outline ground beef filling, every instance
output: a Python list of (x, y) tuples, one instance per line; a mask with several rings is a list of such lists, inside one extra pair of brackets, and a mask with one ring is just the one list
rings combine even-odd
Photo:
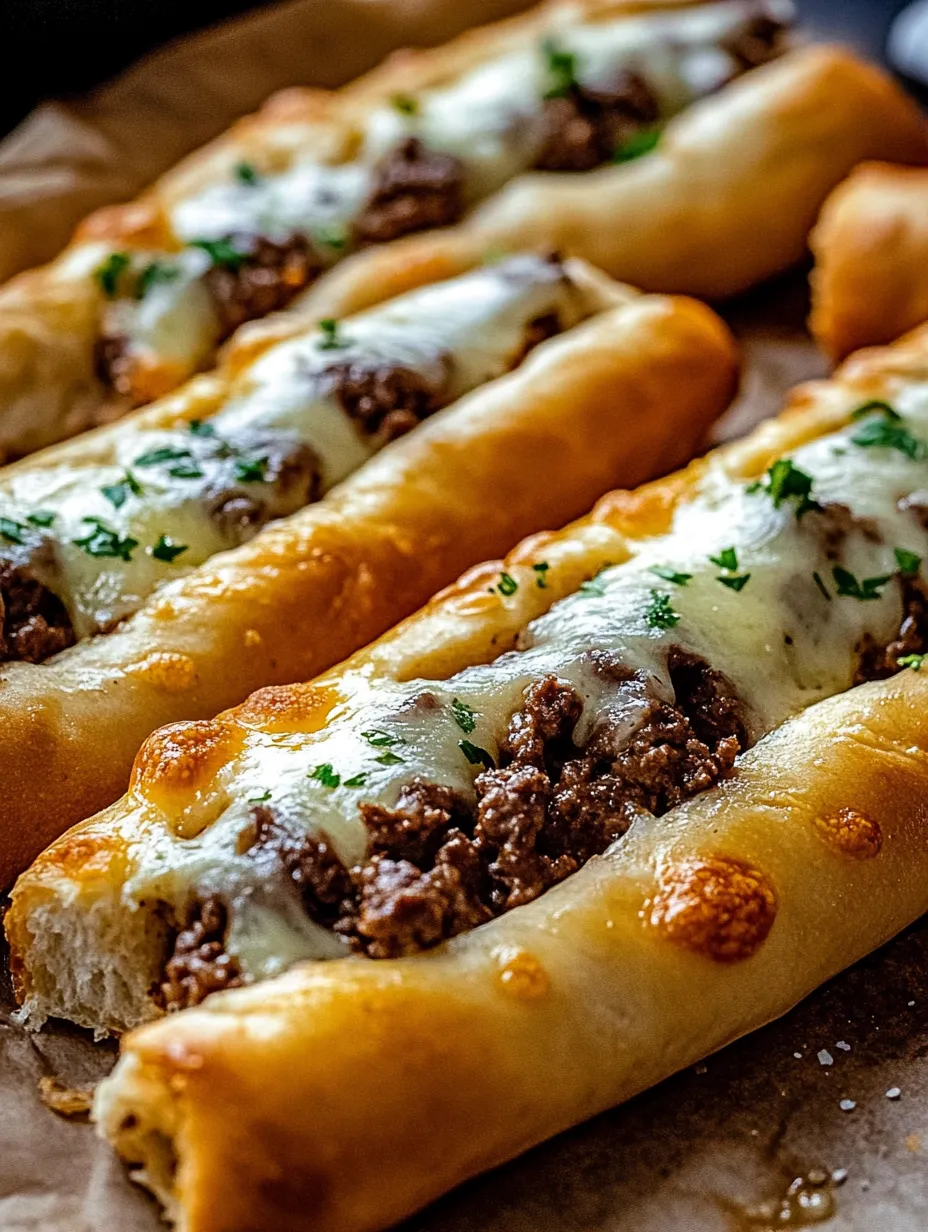
[(463, 191), (464, 171), (462, 162), (453, 156), (429, 150), (418, 138), (410, 137), (402, 140), (386, 154), (375, 169), (371, 194), (354, 224), (354, 241), (361, 246), (389, 241), (412, 232), (453, 224), (462, 216), (464, 205)]
[(243, 255), (240, 261), (232, 263), (216, 263), (205, 273), (205, 280), (212, 297), (219, 320), (221, 340), (227, 338), (245, 322), (261, 318), (283, 308), (321, 272), (322, 265), (306, 236), (296, 235), (279, 244), (260, 236), (233, 235), (227, 238), (231, 248)]
[(333, 394), (346, 413), (367, 433), (384, 441), (390, 441), (406, 433), (446, 403), (450, 364), (445, 364), (441, 379), (435, 380), (411, 368), (387, 363), (371, 364), (360, 360), (335, 364), (326, 370), (324, 377), (329, 392)]
[(760, 14), (751, 19), (735, 32), (723, 40), (722, 48), (730, 53), (738, 62), (742, 70), (746, 71), (762, 65), (773, 59), (780, 53), (782, 36), (787, 28), (786, 24), (768, 15)]
[(133, 396), (134, 386), (133, 376), (136, 364), (130, 340), (125, 334), (108, 334), (104, 333), (94, 343), (94, 372), (100, 381), (120, 395), (135, 400)]
[(591, 170), (609, 161), (628, 139), (643, 127), (653, 124), (660, 118), (659, 102), (639, 73), (625, 70), (611, 90), (596, 90), (576, 84), (563, 94), (545, 100), (543, 114), (544, 133), (542, 146), (534, 166), (540, 170), (567, 172)]
[(727, 775), (746, 740), (739, 704), (727, 682), (698, 658), (673, 647), (668, 663), (675, 701), (651, 700), (631, 740), (605, 719), (582, 750), (572, 740), (583, 703), (574, 689), (549, 675), (528, 689), (523, 707), (512, 716), (500, 750), (500, 765), (477, 776), (475, 804), (448, 788), (417, 779), (405, 787), (393, 809), (366, 802), (359, 807), (370, 838), (365, 862), (349, 869), (339, 859), (325, 836), (296, 840), (262, 808), (254, 845), (275, 847), (311, 918), (348, 938), (355, 949), (375, 958), (395, 957), (425, 949), (537, 897), (624, 834), (638, 808), (659, 814)]
[(51, 544), (43, 544), (33, 553), (20, 559), (11, 553), (0, 561), (0, 604), (2, 608), (2, 630), (0, 634), (0, 658), (4, 661), (17, 660), (39, 663), (74, 643), (75, 634), (65, 606), (55, 593), (36, 576), (36, 565), (43, 563), (51, 567), (53, 551)]
[(227, 924), (227, 912), (221, 901), (214, 896), (193, 904), (186, 926), (176, 934), (170, 956), (165, 964), (163, 978), (155, 998), (164, 1010), (171, 1012), (195, 1006), (212, 993), (241, 985), (242, 981), (237, 962), (225, 952), (225, 936)]
[(218, 480), (210, 484), (207, 493), (209, 513), (231, 545), (237, 545), (252, 537), (270, 520), (291, 514), (318, 500), (321, 495), (321, 470), (318, 455), (308, 446), (300, 442), (284, 439), (251, 437), (237, 439), (234, 443), (239, 452), (255, 460), (255, 478), (251, 482), (232, 478), (229, 482)]
[(856, 650), (858, 661), (853, 684), (888, 678), (900, 670), (900, 660), (909, 656), (928, 652), (928, 588), (920, 578), (897, 576), (897, 582), (901, 589), (903, 610), (899, 628), (894, 637), (886, 644), (880, 644), (869, 634), (864, 637)]

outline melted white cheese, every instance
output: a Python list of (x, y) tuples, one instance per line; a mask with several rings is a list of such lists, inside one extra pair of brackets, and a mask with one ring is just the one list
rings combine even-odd
[[(324, 335), (314, 330), (270, 348), (238, 377), (223, 408), (209, 420), (214, 438), (197, 437), (184, 427), (171, 430), (123, 431), (115, 435), (111, 459), (94, 466), (21, 469), (0, 490), (0, 515), (22, 524), (37, 511), (55, 515), (46, 532), (58, 553), (58, 582), (47, 581), (66, 604), (78, 638), (89, 636), (136, 610), (159, 584), (233, 544), (209, 509), (218, 494), (240, 493), (269, 502), (272, 517), (293, 509), (274, 506), (274, 485), (238, 480), (236, 456), (216, 456), (223, 442), (259, 442), (244, 451), (245, 460), (261, 457), (260, 441), (309, 445), (319, 460), (323, 492), (346, 477), (381, 447), (384, 441), (361, 430), (342, 406), (325, 375), (334, 364), (355, 364), (363, 370), (382, 364), (399, 365), (426, 376), (447, 404), (508, 371), (521, 355), (529, 323), (541, 316), (557, 312), (565, 329), (590, 311), (560, 265), (531, 255), (484, 267), (451, 281), (425, 287), (339, 324), (337, 348), (326, 348)], [(92, 530), (95, 518), (122, 540), (136, 539), (124, 558), (91, 554), (80, 543)], [(187, 549), (172, 562), (159, 559), (149, 551), (163, 535)], [(170, 474), (193, 460), (201, 475)], [(118, 508), (102, 489), (121, 486)], [(152, 463), (159, 449), (174, 455)]]
[[(928, 560), (928, 535), (921, 514), (907, 506), (928, 488), (928, 460), (893, 449), (855, 444), (865, 419), (797, 449), (791, 461), (813, 480), (812, 497), (826, 508), (798, 516), (795, 498), (776, 506), (767, 491), (731, 481), (720, 466), (711, 467), (693, 502), (681, 506), (669, 533), (642, 542), (633, 560), (605, 570), (593, 584), (562, 600), (523, 631), (519, 648), (486, 665), (470, 666), (446, 680), (394, 681), (350, 675), (350, 704), (361, 718), (332, 717), (315, 735), (259, 735), (221, 776), (229, 803), (217, 820), (196, 838), (184, 839), (159, 830), (123, 893), (130, 904), (152, 897), (184, 905), (192, 894), (220, 894), (229, 905), (229, 947), (247, 975), (261, 979), (295, 957), (325, 958), (338, 949), (333, 936), (294, 909), (295, 896), (271, 853), (239, 854), (237, 844), (255, 800), (265, 802), (296, 833), (325, 834), (348, 865), (365, 856), (367, 837), (357, 806), (364, 800), (392, 807), (404, 785), (418, 777), (472, 795), (476, 767), (461, 752), (463, 733), (450, 706), (454, 698), (474, 709), (477, 724), (465, 738), (496, 757), (511, 714), (521, 706), (527, 686), (548, 674), (575, 687), (585, 705), (574, 738), (581, 746), (604, 717), (633, 733), (649, 697), (674, 698), (666, 663), (671, 645), (699, 655), (730, 680), (743, 703), (749, 737), (755, 742), (801, 709), (852, 686), (859, 647), (868, 636), (885, 645), (900, 627), (901, 597), (895, 548)], [(928, 383), (910, 389), (896, 404), (908, 431), (928, 442)], [(859, 584), (875, 578), (871, 600), (839, 594), (834, 568), (849, 570)], [(597, 669), (597, 651), (636, 673), (628, 682)], [(676, 623), (654, 621), (655, 602), (667, 603)], [(736, 551), (736, 570), (714, 563), (728, 548)], [(654, 574), (654, 568), (690, 576), (676, 584)], [(725, 586), (719, 578), (750, 577), (739, 592)], [(314, 772), (323, 765), (338, 783), (328, 787)]]

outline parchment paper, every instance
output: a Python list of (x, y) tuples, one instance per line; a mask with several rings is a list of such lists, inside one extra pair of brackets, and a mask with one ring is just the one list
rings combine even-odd
[[(808, 1215), (824, 1214), (829, 1232), (925, 1232), (928, 1214), (924, 1153), (928, 1148), (928, 925), (923, 923), (813, 996), (789, 1016), (636, 1099), (450, 1195), (408, 1224), (406, 1232), (751, 1232), (809, 1223)], [(523, 7), (521, 0), (297, 0), (160, 53), (83, 103), (45, 105), (0, 150), (0, 271), (49, 256), (89, 206), (133, 194), (153, 174), (257, 104), (271, 89), (300, 81), (333, 84), (373, 64), (391, 45), (438, 41), (463, 26)], [(89, 1087), (112, 1066), (116, 1049), (60, 1024), (31, 1037), (13, 1021), (10, 989), (0, 981), (0, 1231), (5, 1232), (156, 1232), (161, 1226), (155, 1204), (135, 1186), (86, 1121), (62, 1119), (42, 1104), (40, 1079), (56, 1078), (67, 1087)], [(825, 370), (804, 329), (804, 278), (800, 272), (747, 297), (726, 310), (747, 354), (742, 394), (717, 431), (718, 438), (739, 434), (778, 408), (789, 385)]]

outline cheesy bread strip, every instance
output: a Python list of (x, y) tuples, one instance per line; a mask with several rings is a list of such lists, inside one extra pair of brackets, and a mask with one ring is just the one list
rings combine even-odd
[(820, 345), (836, 362), (862, 346), (891, 341), (928, 318), (928, 171), (870, 162), (860, 167), (829, 196), (811, 239), (816, 264), (811, 278), (813, 295), (810, 325)]
[(665, 482), (605, 498), (591, 517), (559, 534), (532, 537), (504, 561), (482, 566), (369, 649), (307, 686), (264, 690), (212, 723), (164, 730), (142, 749), (128, 798), (59, 841), (19, 882), (6, 923), (26, 1010), (69, 1015), (103, 1029), (186, 1004), (238, 981), (255, 982), (133, 1032), (95, 1104), (100, 1124), (185, 1232), (372, 1230), (393, 1222), (464, 1178), (623, 1098), (781, 1013), (822, 980), (882, 942), (928, 907), (926, 688), (925, 488), (928, 477), (928, 329), (903, 344), (850, 366), (833, 382), (800, 390), (788, 415)]
[(923, 558), (928, 556), (928, 386), (922, 373), (928, 332), (907, 348), (887, 352), (879, 381), (848, 379), (799, 395), (809, 406), (637, 496), (608, 499), (590, 519), (551, 538), (531, 540), (504, 564), (486, 565), (401, 628), (312, 684), (263, 691), (217, 720), (167, 728), (151, 737), (138, 756), (128, 797), (53, 845), (17, 884), (7, 921), (20, 993), (30, 1014), (67, 1017), (100, 1030), (124, 1028), (161, 1011), (190, 1005), (224, 984), (265, 979), (298, 959), (327, 959), (352, 949), (382, 959), (425, 949), (538, 896), (615, 841), (644, 813), (662, 814), (728, 775), (736, 757), (812, 704), (897, 670), (928, 648)]
[[(54, 836), (125, 791), (133, 758), (146, 735), (170, 720), (211, 716), (266, 683), (305, 679), (356, 649), (424, 601), (463, 568), (537, 527), (575, 515), (620, 477), (636, 482), (688, 457), (732, 394), (737, 372), (732, 339), (713, 313), (694, 302), (639, 296), (581, 265), (531, 257), (511, 259), (401, 299), (366, 317), (340, 323), (332, 337), (303, 331), (199, 381), (136, 418), (12, 468), (19, 503), (1, 525), (6, 639), (32, 645), (54, 597), (62, 629), (99, 627), (102, 604), (116, 616), (135, 595), (139, 609), (112, 630), (84, 640), (45, 663), (11, 662), (0, 668), (0, 760), (7, 789), (0, 795), (0, 883), (7, 884)], [(384, 441), (434, 408), (458, 398), (317, 503), (270, 525), (247, 543), (263, 518), (296, 506), (294, 468), (285, 459), (313, 454), (324, 486)], [(188, 570), (185, 559), (202, 560), (221, 532), (242, 545)], [(56, 552), (70, 562), (41, 588), (39, 566)]]
[[(342, 92), (289, 92), (163, 179), (140, 202), (96, 215), (57, 262), (12, 283), (0, 296), (0, 450), (21, 453), (158, 395), (210, 362), (218, 343), (240, 325), (281, 307), (351, 252), (382, 250), (406, 234), (441, 227), (440, 248), (465, 245), (470, 263), (493, 245), (515, 250), (563, 239), (573, 256), (599, 251), (616, 277), (631, 269), (648, 287), (718, 294), (739, 290), (801, 256), (809, 226), (825, 194), (863, 156), (928, 162), (925, 124), (913, 104), (879, 72), (835, 51), (804, 51), (758, 70), (783, 50), (790, 7), (781, 0), (720, 0), (714, 3), (629, 4), (623, 0), (584, 0), (548, 6), (385, 68)], [(351, 265), (349, 287), (369, 305), (391, 294), (390, 281), (408, 262), (402, 247), (395, 262)], [(347, 303), (341, 280), (305, 305), (321, 317), (341, 314), (325, 307), (329, 296)]]

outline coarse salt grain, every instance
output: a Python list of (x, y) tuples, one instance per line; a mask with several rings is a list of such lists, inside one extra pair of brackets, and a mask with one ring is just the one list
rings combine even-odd
[(821, 1066), (831, 1066), (833, 1063), (833, 1056), (828, 1050), (822, 1049), (817, 1054), (817, 1058)]
[(839, 1101), (839, 1106), (842, 1111), (849, 1112), (856, 1108), (856, 1101), (846, 1098)]

